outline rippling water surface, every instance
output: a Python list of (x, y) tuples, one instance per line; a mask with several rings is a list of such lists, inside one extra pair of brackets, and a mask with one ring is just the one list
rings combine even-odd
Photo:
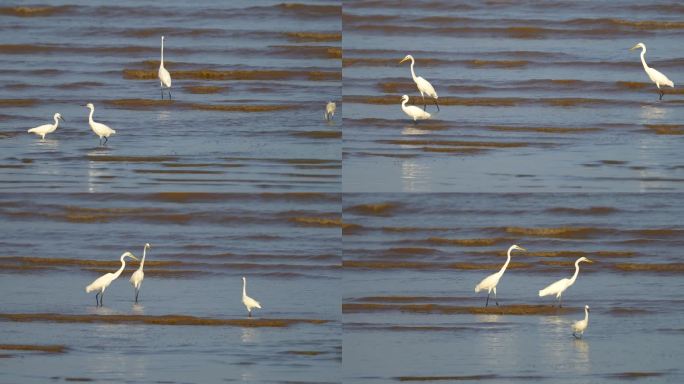
[[(44, 382), (51, 378), (81, 378), (111, 382), (148, 382), (153, 379), (168, 382), (246, 381), (277, 382), (293, 381), (338, 382), (341, 353), (339, 282), (340, 196), (335, 194), (215, 194), (162, 193), (158, 194), (92, 194), (0, 195), (0, 218), (2, 226), (0, 265), (0, 324), (1, 382)], [(115, 271), (120, 265), (118, 258), (126, 249), (141, 257), (143, 243), (152, 243), (145, 265), (145, 276), (138, 306), (132, 301), (134, 292), (128, 280), (138, 264), (134, 261), (105, 292), (103, 308), (95, 308), (94, 294), (85, 294), (84, 287), (103, 273)], [(241, 276), (248, 276), (248, 294), (263, 304), (250, 321), (241, 302)], [(64, 349), (57, 353), (18, 350), (16, 346), (58, 346)]]
[[(340, 100), (341, 10), (339, 2), (314, 2), (310, 4), (284, 4), (274, 1), (233, 1), (219, 4), (213, 1), (119, 2), (104, 6), (86, 1), (50, 2), (51, 6), (28, 6), (23, 2), (4, 2), (0, 8), (0, 108), (0, 190), (46, 190), (106, 192), (127, 190), (260, 191), (340, 191), (340, 133), (337, 122), (327, 124), (322, 117), (327, 100)], [(161, 35), (165, 35), (165, 65), (173, 77), (172, 100), (161, 101), (157, 73)], [(117, 132), (103, 148), (88, 126), (88, 110), (82, 106), (90, 101), (96, 106), (94, 120), (110, 125)], [(57, 111), (67, 120), (43, 142), (25, 130), (49, 122)]]
[[(679, 359), (684, 338), (681, 317), (684, 303), (678, 293), (683, 289), (681, 194), (537, 194), (531, 195), (461, 194), (346, 194), (344, 198), (343, 285), (343, 354), (345, 382), (447, 381), (482, 380), (489, 382), (616, 382), (638, 379), (655, 382), (680, 382), (684, 376)], [(517, 243), (529, 251), (515, 253), (498, 286), (499, 307), (492, 302), (485, 308), (486, 294), (472, 292), (477, 282), (497, 271), (506, 260), (506, 248)], [(552, 308), (553, 298), (538, 296), (537, 292), (552, 282), (573, 275), (575, 259), (584, 256), (595, 263), (582, 263), (578, 279), (564, 294), (562, 309)], [(591, 306), (589, 326), (582, 341), (574, 339), (570, 329), (572, 322), (583, 318), (583, 305)]]
[[(683, 6), (664, 2), (545, 2), (543, 7), (531, 2), (526, 4), (501, 2), (463, 3), (448, 1), (416, 1), (399, 6), (393, 1), (345, 2), (343, 20), (344, 39), (343, 82), (345, 106), (343, 156), (344, 190), (349, 192), (452, 191), (682, 191), (684, 177), (681, 151), (684, 114), (684, 103), (679, 85), (684, 77), (684, 59), (678, 47), (684, 36)], [(441, 112), (433, 104), (427, 107), (434, 119), (414, 125), (400, 109), (401, 95), (409, 94), (413, 103), (421, 105), (420, 96), (411, 78), (409, 63), (398, 64), (407, 53), (416, 57), (415, 72), (432, 83), (440, 97)], [(647, 61), (674, 81), (676, 88), (667, 88), (662, 102), (641, 66), (638, 53), (627, 50), (641, 40), (648, 46)]]

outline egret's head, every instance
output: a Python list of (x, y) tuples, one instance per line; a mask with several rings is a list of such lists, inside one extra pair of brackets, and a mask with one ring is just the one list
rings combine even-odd
[(94, 105), (91, 103), (87, 103), (86, 106), (87, 108), (94, 109)]
[(514, 250), (526, 251), (526, 249), (517, 245), (513, 244), (515, 245), (512, 245), (510, 249), (511, 251)]
[(54, 117), (61, 120), (65, 121), (62, 117), (60, 113), (55, 113)]
[(588, 312), (590, 309), (591, 308), (587, 305), (585, 305), (585, 308)]
[(246, 277), (243, 276), (242, 278), (243, 282), (246, 282)]
[(125, 252), (122, 256), (122, 258), (127, 257), (129, 257), (135, 260), (138, 260), (138, 258), (132, 254), (133, 253), (126, 251), (128, 252)]
[(148, 248), (147, 249), (151, 248), (151, 245), (148, 243), (147, 242), (144, 246), (144, 248)]
[(409, 100), (409, 96), (407, 95), (403, 95), (402, 98), (402, 102), (408, 102)]
[(162, 40), (166, 39), (165, 38), (162, 34), (161, 39)]
[(406, 55), (405, 58), (400, 61), (400, 64), (408, 60), (413, 60), (413, 59), (412, 55), (408, 54), (410, 55)]
[(639, 43), (637, 44), (631, 48), (630, 47), (630, 51), (634, 50), (639, 48), (644, 49), (646, 48), (644, 44), (643, 43)]
[(577, 260), (577, 263), (582, 262), (594, 263), (593, 262), (593, 261), (585, 257), (582, 257)]

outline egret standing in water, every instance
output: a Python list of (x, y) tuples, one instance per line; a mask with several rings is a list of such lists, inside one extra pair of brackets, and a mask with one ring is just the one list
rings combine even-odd
[(97, 290), (96, 297), (96, 302), (98, 306), (103, 306), (103, 296), (104, 292), (109, 285), (120, 276), (123, 271), (125, 267), (125, 258), (129, 257), (135, 260), (138, 260), (134, 255), (129, 252), (125, 252), (120, 256), (121, 266), (115, 273), (107, 273), (98, 278), (85, 288), (86, 293), (90, 293)]
[(431, 118), (431, 114), (415, 106), (406, 106), (406, 104), (409, 100), (409, 95), (402, 95), (402, 101), (401, 105), (403, 112), (414, 120), (414, 124), (418, 120), (425, 120)]
[(511, 258), (511, 252), (514, 250), (526, 251), (527, 250), (517, 245), (512, 245), (507, 252), (507, 260), (499, 271), (483, 279), (480, 283), (476, 285), (475, 290), (476, 293), (484, 290), (488, 290), (488, 294), (485, 307), (487, 307), (489, 298), (492, 291), (494, 292), (496, 305), (499, 306), (497, 297), (496, 288), (500, 279), (503, 275), (506, 269), (510, 262)]
[(331, 121), (334, 115), (336, 109), (336, 105), (334, 102), (330, 101), (326, 104), (326, 108), (325, 117), (326, 121)]
[(138, 297), (140, 289), (142, 283), (144, 278), (144, 274), (143, 270), (146, 254), (147, 249), (151, 248), (150, 244), (146, 243), (144, 246), (143, 255), (138, 269), (132, 274), (130, 278), (130, 282), (135, 290), (135, 303), (139, 302), (138, 301)]
[(425, 94), (432, 98), (439, 111), (439, 106), (437, 102), (438, 96), (435, 90), (431, 84), (426, 80), (422, 77), (415, 75), (414, 69), (415, 59), (410, 54), (400, 61), (400, 64), (409, 59), (411, 62), (410, 68), (412, 77), (423, 99), (424, 105), (424, 110), (426, 109)]
[(575, 265), (575, 272), (571, 278), (565, 278), (557, 281), (551, 284), (545, 288), (539, 291), (539, 296), (541, 297), (555, 294), (559, 304), (559, 308), (563, 307), (562, 306), (561, 301), (563, 292), (572, 285), (573, 285), (578, 275), (579, 271), (579, 262), (585, 262), (592, 263), (594, 262), (585, 257), (581, 257), (576, 260)]
[(93, 117), (95, 106), (91, 103), (89, 103), (85, 106), (90, 109), (89, 120), (89, 124), (94, 133), (99, 137), (100, 141), (100, 145), (102, 145), (102, 139), (104, 136), (105, 140), (104, 143), (106, 144), (110, 136), (117, 132), (104, 124), (93, 121)]
[(641, 61), (645, 71), (649, 77), (651, 81), (655, 83), (658, 89), (660, 95), (659, 100), (662, 100), (664, 93), (661, 89), (661, 85), (670, 87), (674, 88), (674, 83), (663, 74), (657, 70), (648, 66), (645, 60), (646, 47), (644, 43), (639, 43), (634, 46), (629, 50), (634, 50), (638, 48), (642, 49), (640, 56), (641, 57)]
[(242, 277), (243, 283), (242, 297), (242, 301), (248, 311), (248, 317), (252, 317), (252, 310), (255, 308), (261, 309), (260, 303), (246, 294), (246, 277)]
[(163, 100), (163, 89), (164, 85), (167, 89), (169, 94), (169, 99), (171, 99), (171, 94), (170, 90), (172, 82), (170, 74), (164, 66), (164, 52), (163, 54), (164, 47), (164, 43), (165, 37), (161, 35), (161, 53), (160, 64), (158, 72), (158, 77), (160, 81), (160, 86), (161, 96)]
[(54, 119), (54, 124), (47, 124), (39, 126), (34, 128), (28, 129), (27, 133), (33, 133), (40, 136), (42, 140), (45, 140), (45, 136), (49, 133), (54, 132), (57, 128), (60, 120), (64, 121), (60, 113), (55, 113), (53, 117)]
[(578, 339), (580, 339), (583, 337), (583, 333), (586, 329), (588, 326), (589, 306), (585, 304), (584, 310), (585, 308), (585, 318), (582, 320), (577, 321), (573, 323), (572, 328), (573, 332), (573, 336)]

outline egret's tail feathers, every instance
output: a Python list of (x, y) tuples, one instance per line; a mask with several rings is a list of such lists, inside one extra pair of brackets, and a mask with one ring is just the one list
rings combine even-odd
[(479, 283), (476, 287), (475, 285), (474, 291), (477, 293), (481, 291), (483, 289)]
[(549, 295), (554, 293), (553, 291), (552, 293), (549, 287), (546, 288), (539, 291), (539, 297), (541, 297)]
[(670, 87), (674, 88), (674, 84), (673, 81), (672, 81), (668, 79), (668, 82), (664, 83), (666, 85)]
[(113, 128), (111, 131), (112, 136), (114, 134), (116, 134), (116, 132)]
[(28, 129), (27, 132), (29, 133), (33, 133), (37, 131), (37, 129), (35, 128), (30, 128), (32, 129)]
[(261, 303), (256, 302), (255, 304), (255, 308), (259, 308), (260, 309), (262, 308), (260, 304)]
[(93, 286), (92, 284), (85, 287), (85, 291), (86, 293), (90, 293), (96, 290)]

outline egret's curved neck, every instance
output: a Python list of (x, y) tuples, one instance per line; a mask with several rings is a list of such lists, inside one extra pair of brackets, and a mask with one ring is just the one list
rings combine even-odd
[(247, 296), (246, 295), (246, 280), (243, 280), (243, 297)]
[(139, 268), (139, 270), (142, 270), (144, 265), (146, 254), (147, 247), (144, 247), (142, 259)]
[(55, 114), (54, 119), (54, 128), (55, 130), (58, 126), (59, 122), (59, 120)]
[(125, 267), (125, 262), (124, 260), (125, 256), (122, 256), (120, 260), (122, 264), (121, 266), (114, 275), (113, 279), (117, 279), (123, 271)]
[(640, 55), (642, 64), (645, 70), (649, 69), (649, 67), (646, 62), (645, 59), (646, 48), (644, 46)]
[(164, 43), (164, 39), (162, 39), (161, 42), (161, 55), (160, 64), (162, 67), (164, 62), (163, 53)]
[(93, 120), (94, 108), (90, 108), (89, 121), (91, 123), (93, 123)]
[(407, 99), (403, 99), (402, 101), (402, 105), (401, 103), (403, 109), (405, 109), (406, 104), (408, 101)]
[(417, 79), (417, 77), (414, 71), (414, 66), (415, 62), (412, 56), (411, 58), (411, 63), (410, 67), (413, 80), (416, 81)]
[(578, 275), (579, 271), (579, 265), (580, 261), (578, 259), (575, 263), (575, 271), (573, 275), (570, 280), (569, 285), (572, 285), (575, 281)]
[(508, 249), (507, 256), (507, 260), (498, 273), (502, 275), (506, 269), (510, 262), (511, 258), (511, 252), (513, 248), (512, 247)]
[(588, 321), (588, 310), (585, 306), (585, 319), (583, 320)]

